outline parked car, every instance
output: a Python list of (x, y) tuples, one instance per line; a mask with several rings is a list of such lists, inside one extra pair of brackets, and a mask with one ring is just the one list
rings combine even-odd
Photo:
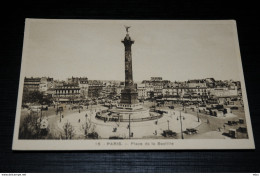
[(63, 111), (63, 107), (58, 107), (58, 111)]
[(41, 110), (41, 106), (35, 105), (34, 106), (30, 106), (29, 109), (33, 112), (40, 112)]
[(160, 114), (167, 113), (165, 114), (169, 113), (167, 111), (157, 110), (155, 111)]
[(41, 110), (44, 111), (48, 110), (48, 105), (42, 105)]
[(124, 139), (122, 137), (116, 136), (110, 136), (109, 139)]
[(169, 106), (170, 109), (174, 109), (174, 106)]
[(83, 106), (79, 105), (78, 106), (74, 106), (71, 108), (72, 110), (75, 109), (83, 109)]
[(231, 106), (230, 109), (234, 110), (238, 110), (238, 107), (236, 106)]
[(187, 128), (185, 132), (187, 134), (194, 134), (198, 132), (198, 130), (194, 128)]
[(173, 130), (164, 130), (162, 134), (162, 136), (167, 137), (173, 137), (177, 135), (177, 133), (172, 131)]

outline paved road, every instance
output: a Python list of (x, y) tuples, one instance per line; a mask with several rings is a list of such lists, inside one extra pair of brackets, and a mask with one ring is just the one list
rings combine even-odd
[[(43, 111), (42, 116), (48, 118), (49, 128), (49, 134), (47, 138), (55, 139), (59, 139), (64, 135), (64, 131), (63, 127), (65, 123), (69, 122), (73, 126), (75, 135), (74, 136), (75, 139), (85, 139), (85, 126), (87, 119), (90, 119), (92, 124), (94, 125), (94, 130), (98, 133), (101, 138), (108, 138), (114, 136), (125, 138), (129, 138), (129, 122), (105, 122), (101, 120), (96, 119), (95, 116), (96, 112), (106, 108), (100, 105), (95, 105), (87, 109), (85, 106), (83, 110), (73, 110), (68, 106), (65, 107), (63, 113), (62, 111), (63, 118), (59, 118), (62, 116), (59, 114), (57, 115), (55, 111), (57, 109), (50, 107), (48, 111)], [(183, 131), (187, 128), (194, 128), (198, 129), (198, 134), (190, 135), (184, 134), (184, 138), (189, 139), (195, 139), (199, 138), (208, 139), (217, 139), (226, 138), (221, 134), (228, 133), (229, 128), (237, 128), (241, 125), (229, 126), (225, 124), (229, 120), (237, 120), (240, 118), (245, 118), (244, 112), (241, 109), (233, 111), (235, 116), (222, 118), (214, 117), (201, 113), (199, 113), (199, 123), (198, 120), (197, 113), (187, 108), (187, 113), (182, 112), (183, 120), (182, 119)], [(160, 138), (165, 138), (160, 134), (165, 130), (169, 129), (179, 134), (175, 138), (181, 138), (180, 110), (183, 108), (176, 106), (175, 105), (176, 109), (172, 110), (167, 107), (159, 107), (159, 109), (162, 109), (168, 112), (168, 114), (164, 114), (163, 117), (157, 120), (154, 120), (142, 122), (131, 122), (130, 127), (130, 133), (133, 133), (133, 138), (149, 138), (153, 139)], [(21, 122), (25, 116), (30, 112), (25, 109), (23, 109), (21, 113)], [(150, 102), (144, 104), (145, 108), (154, 104)], [(246, 138), (243, 135), (242, 138)]]

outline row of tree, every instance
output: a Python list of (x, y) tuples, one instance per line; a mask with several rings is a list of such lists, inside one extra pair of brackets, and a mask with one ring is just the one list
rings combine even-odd
[(25, 88), (23, 92), (22, 104), (30, 103), (34, 103), (44, 105), (49, 105), (53, 102), (53, 98), (51, 96), (45, 95), (41, 92), (37, 90), (33, 91), (31, 91)]
[[(29, 113), (21, 122), (21, 124), (19, 130), (19, 139), (73, 139), (74, 136), (75, 138), (75, 132), (74, 127), (70, 124), (72, 123), (66, 122), (63, 126), (63, 133), (56, 135), (58, 134), (51, 134), (49, 128), (45, 129), (40, 129), (41, 122), (39, 116), (35, 113)], [(87, 118), (85, 123), (83, 126), (84, 130), (85, 138), (90, 139), (96, 139), (98, 138), (98, 134), (95, 130), (95, 125), (91, 122), (89, 118)]]

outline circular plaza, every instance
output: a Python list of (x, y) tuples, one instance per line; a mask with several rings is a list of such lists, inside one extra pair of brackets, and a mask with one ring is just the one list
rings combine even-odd
[[(75, 111), (75, 112), (64, 117), (58, 124), (61, 129), (64, 125), (64, 124), (69, 122), (73, 127), (76, 135), (79, 136), (85, 135), (85, 123), (92, 123), (92, 131), (95, 131), (100, 139), (145, 139), (143, 138), (149, 139), (164, 138), (162, 135), (163, 131), (170, 130), (179, 134), (187, 128), (195, 128), (201, 124), (201, 121), (199, 122), (197, 117), (193, 115), (181, 112), (181, 118), (180, 115), (180, 111), (172, 110), (167, 110), (162, 114), (151, 112), (148, 110), (142, 111), (143, 118), (131, 118), (131, 113), (129, 121), (129, 114), (126, 113), (126, 117), (124, 118), (121, 117), (121, 120), (115, 120), (119, 118), (113, 115), (109, 118), (110, 120), (101, 119), (99, 114), (107, 115), (112, 112), (106, 108), (102, 108), (98, 107), (97, 108), (84, 110), (80, 113)], [(145, 118), (148, 114), (149, 119)]]

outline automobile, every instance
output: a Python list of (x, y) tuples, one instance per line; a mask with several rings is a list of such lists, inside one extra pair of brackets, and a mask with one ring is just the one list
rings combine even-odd
[(199, 104), (199, 107), (206, 107), (206, 104)]
[(75, 109), (83, 109), (83, 106), (79, 105), (78, 106), (74, 106), (71, 108), (72, 110)]
[(236, 138), (236, 129), (229, 129), (229, 135), (228, 133), (229, 137), (234, 138)]
[(186, 128), (186, 129), (185, 133), (188, 134), (194, 134), (198, 132), (198, 130), (194, 128)]
[(157, 110), (155, 111), (160, 114), (167, 113), (165, 114), (169, 113), (167, 111)]
[(167, 137), (173, 137), (177, 135), (177, 133), (172, 131), (173, 130), (164, 130), (162, 134), (162, 136)]
[(44, 111), (48, 110), (48, 105), (42, 105), (41, 110)]
[(98, 133), (94, 132), (90, 133), (88, 133), (87, 136), (88, 138), (93, 139), (98, 139)]
[(208, 109), (205, 107), (198, 107), (198, 111), (201, 112), (206, 111)]
[(236, 121), (228, 121), (228, 125), (232, 126), (233, 125), (237, 125), (239, 123)]
[(97, 102), (95, 101), (93, 101), (89, 104), (93, 105), (97, 105)]
[(63, 107), (58, 107), (58, 111), (63, 111)]
[(236, 106), (231, 106), (230, 109), (233, 110), (238, 110), (238, 107)]
[(125, 139), (123, 137), (115, 136), (110, 136), (109, 139)]
[(29, 109), (33, 112), (40, 112), (41, 110), (41, 106), (39, 106), (33, 105), (35, 106), (30, 106)]
[(247, 128), (243, 126), (242, 126), (238, 128), (237, 131), (243, 133), (247, 133)]
[(222, 105), (215, 105), (214, 108), (219, 110), (223, 110), (224, 108), (224, 106)]
[(170, 109), (174, 109), (174, 106), (169, 106)]
[(85, 103), (84, 106), (89, 106), (89, 103)]

